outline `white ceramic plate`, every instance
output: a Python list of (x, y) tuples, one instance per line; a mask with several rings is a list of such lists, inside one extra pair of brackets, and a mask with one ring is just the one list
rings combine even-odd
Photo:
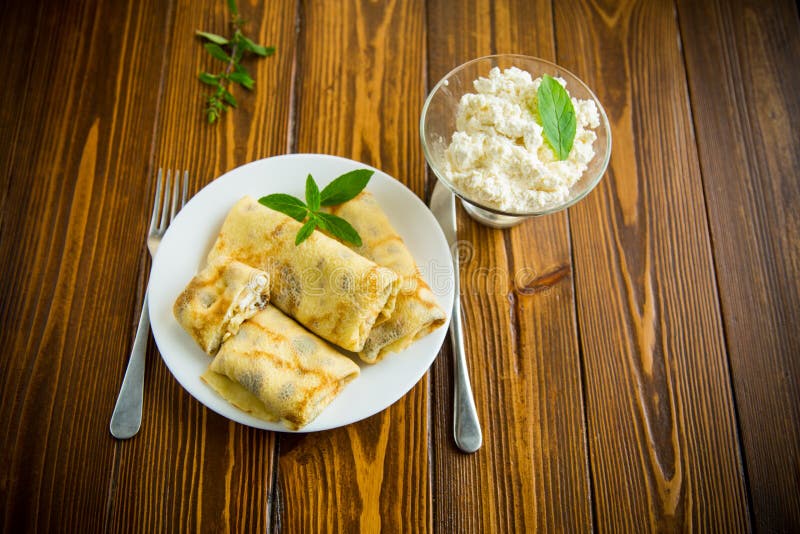
[[(200, 379), (211, 360), (179, 325), (172, 314), (173, 302), (202, 265), (228, 211), (242, 196), (250, 195), (256, 198), (275, 192), (288, 193), (303, 198), (306, 175), (312, 174), (321, 188), (338, 176), (351, 170), (371, 167), (355, 161), (327, 155), (293, 154), (256, 161), (230, 171), (208, 185), (189, 201), (176, 217), (163, 239), (154, 262), (149, 287), (149, 308), (153, 333), (162, 357), (172, 374), (191, 395), (210, 409), (234, 421), (262, 429), (288, 431), (281, 425), (254, 418), (227, 403)], [(437, 355), (447, 331), (445, 324), (428, 336), (414, 343), (403, 352), (390, 354), (375, 365), (360, 364), (362, 373), (311, 423), (300, 432), (318, 431), (342, 426), (370, 416), (388, 407), (410, 390), (424, 374)], [(425, 278), (450, 319), (453, 302), (453, 266), (446, 240), (434, 216), (416, 195), (395, 179), (377, 169), (366, 188), (376, 197), (392, 224), (405, 241)]]

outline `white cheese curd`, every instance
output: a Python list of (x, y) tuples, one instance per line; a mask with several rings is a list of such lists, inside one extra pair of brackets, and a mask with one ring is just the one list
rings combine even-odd
[[(532, 79), (530, 73), (511, 67), (501, 72), (499, 68), (491, 69), (488, 78), (479, 78), (473, 83), (477, 93), (464, 94), (460, 100), (456, 121), (456, 130), (446, 151), (445, 172), (453, 184), (466, 196), (481, 204), (505, 211), (518, 212), (536, 211), (559, 205), (569, 200), (571, 186), (578, 181), (595, 153), (592, 146), (597, 134), (590, 129), (599, 127), (599, 114), (594, 101), (571, 98), (575, 110), (577, 127), (573, 147), (565, 161), (557, 161), (552, 149), (544, 140), (542, 127), (537, 123), (531, 110), (537, 105), (537, 92), (542, 78)], [(565, 88), (567, 83), (562, 79), (556, 78)]]

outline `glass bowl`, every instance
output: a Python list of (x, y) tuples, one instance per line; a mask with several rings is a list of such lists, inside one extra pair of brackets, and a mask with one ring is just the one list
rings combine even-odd
[[(534, 57), (510, 54), (484, 56), (463, 64), (451, 71), (437, 83), (427, 98), (422, 111), (420, 122), (420, 136), (426, 160), (438, 179), (460, 198), (465, 209), (471, 217), (486, 225), (498, 228), (504, 228), (516, 225), (529, 217), (545, 215), (565, 209), (585, 197), (599, 182), (606, 170), (611, 155), (611, 133), (605, 111), (593, 92), (576, 76), (558, 65)], [(487, 77), (492, 68), (497, 67), (503, 70), (513, 66), (529, 72), (534, 80), (544, 74), (565, 79), (570, 96), (583, 100), (590, 99), (596, 103), (600, 120), (599, 126), (592, 130), (598, 135), (593, 145), (595, 153), (581, 177), (571, 188), (567, 201), (556, 205), (552, 205), (537, 211), (521, 212), (505, 211), (483, 204), (458, 188), (445, 173), (446, 150), (456, 129), (456, 117), (460, 99), (465, 93), (475, 93), (473, 82), (480, 77)]]

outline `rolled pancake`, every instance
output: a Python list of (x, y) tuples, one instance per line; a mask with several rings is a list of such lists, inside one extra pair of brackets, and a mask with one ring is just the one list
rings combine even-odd
[(265, 307), (269, 299), (269, 275), (263, 271), (225, 257), (220, 257), (209, 264), (192, 279), (176, 300), (173, 307), (173, 313), (179, 323), (195, 340), (206, 353), (214, 355), (223, 341), (237, 332), (241, 323)]
[(413, 257), (402, 239), (394, 229), (373, 195), (364, 191), (352, 200), (326, 210), (345, 219), (357, 230), (362, 240), (362, 247), (352, 247), (356, 252), (380, 265), (391, 269), (400, 275), (401, 283), (394, 311), (388, 320), (374, 327), (370, 333), (359, 355), (362, 360), (368, 363), (375, 363), (388, 353), (403, 350), (415, 340), (425, 336), (445, 323), (446, 317), (430, 288), (421, 275)]
[(360, 374), (359, 366), (270, 304), (242, 325), (238, 333), (224, 343), (209, 368), (201, 378), (234, 406), (259, 418), (271, 421), (280, 421), (293, 430), (301, 428), (313, 420), (339, 393), (346, 384)]
[(320, 337), (345, 349), (356, 352), (361, 351), (376, 320), (388, 318), (393, 310), (399, 285), (399, 276), (392, 271), (358, 255), (337, 241), (317, 231), (299, 245), (295, 245), (295, 237), (302, 225), (292, 218), (264, 206), (251, 197), (243, 197), (228, 213), (218, 237), (208, 257), (210, 262), (219, 257), (228, 256), (268, 272), (271, 280), (270, 302)]

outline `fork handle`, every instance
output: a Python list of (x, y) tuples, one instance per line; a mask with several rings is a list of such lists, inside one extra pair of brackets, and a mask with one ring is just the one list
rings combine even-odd
[(110, 426), (111, 435), (119, 439), (127, 439), (132, 437), (140, 430), (142, 415), (143, 391), (147, 342), (150, 326), (150, 321), (148, 312), (149, 288), (145, 293), (140, 318), (128, 364), (121, 387), (111, 419)]
[(453, 314), (450, 324), (450, 330), (452, 342), (454, 363), (454, 439), (459, 449), (467, 453), (474, 453), (482, 446), (482, 433), (468, 374), (463, 335), (463, 327), (460, 300), (458, 298), (454, 304)]

